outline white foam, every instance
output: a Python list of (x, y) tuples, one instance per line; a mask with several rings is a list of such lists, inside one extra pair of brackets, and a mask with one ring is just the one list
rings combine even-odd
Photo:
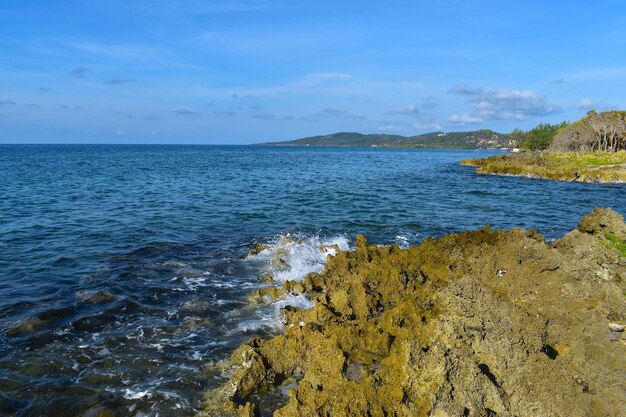
[(151, 398), (153, 395), (152, 393), (146, 390), (143, 391), (130, 389), (125, 389), (124, 392), (123, 397), (129, 400), (135, 400), (140, 399), (147, 396), (147, 398)]
[(206, 277), (183, 277), (183, 282), (186, 286), (188, 290), (195, 291), (199, 288), (208, 286), (209, 285), (206, 281)]
[(249, 258), (263, 261), (265, 262), (264, 273), (269, 273), (276, 282), (280, 283), (290, 280), (301, 281), (307, 274), (322, 271), (328, 255), (334, 256), (337, 252), (335, 246), (342, 250), (349, 250), (349, 239), (345, 236), (338, 236), (327, 239), (316, 236), (307, 236), (299, 234), (286, 234), (278, 236), (269, 243), (267, 248)]
[(306, 309), (310, 309), (314, 306), (314, 302), (309, 299), (303, 294), (293, 295), (295, 294), (287, 294), (274, 302), (259, 308), (256, 312), (256, 318), (244, 321), (238, 324), (236, 330), (238, 332), (244, 332), (257, 331), (263, 329), (267, 329), (275, 331), (281, 331), (284, 327), (284, 323), (282, 313), (283, 308), (290, 306)]
[(420, 235), (419, 233), (415, 233), (405, 232), (407, 233), (402, 233), (394, 237), (394, 243), (398, 245), (401, 249), (406, 249), (410, 247), (410, 245), (415, 244), (419, 241)]

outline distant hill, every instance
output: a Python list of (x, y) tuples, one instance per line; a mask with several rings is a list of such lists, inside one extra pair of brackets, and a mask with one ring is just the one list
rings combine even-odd
[(508, 147), (509, 136), (489, 130), (478, 130), (466, 132), (433, 132), (409, 137), (397, 135), (375, 134), (362, 134), (355, 132), (343, 132), (327, 135), (314, 136), (290, 141), (262, 143), (258, 145), (286, 146), (357, 146), (380, 147), (412, 147), (435, 148), (485, 148), (490, 149)]

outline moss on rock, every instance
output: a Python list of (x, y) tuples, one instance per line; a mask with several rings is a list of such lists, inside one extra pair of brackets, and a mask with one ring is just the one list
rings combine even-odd
[(542, 155), (526, 153), (516, 154), (507, 154), (492, 156), (485, 158), (463, 160), (460, 165), (476, 167), (477, 173), (535, 177), (554, 180), (594, 183), (626, 183), (626, 151), (612, 154), (591, 154), (557, 153)]
[[(626, 367), (623, 360), (626, 349), (623, 332), (607, 335), (609, 323), (624, 323), (626, 260), (606, 246), (608, 232), (622, 239), (626, 231), (623, 218), (611, 210), (597, 210), (582, 220), (578, 228), (560, 240), (549, 244), (535, 231), (482, 229), (428, 240), (407, 249), (370, 245), (362, 235), (356, 238), (356, 249), (329, 257), (323, 273), (308, 275), (299, 287), (316, 303), (310, 311), (293, 307), (285, 308), (285, 334), (266, 340), (255, 338), (232, 353), (229, 369), (230, 379), (225, 385), (207, 393), (207, 408), (201, 415), (256, 415), (272, 411), (275, 416), (403, 416), (538, 416), (620, 415), (626, 406)], [(277, 409), (259, 409), (259, 396), (290, 380), (287, 403)], [(295, 283), (285, 283), (285, 290), (294, 289)], [(606, 269), (609, 279), (596, 275)]]

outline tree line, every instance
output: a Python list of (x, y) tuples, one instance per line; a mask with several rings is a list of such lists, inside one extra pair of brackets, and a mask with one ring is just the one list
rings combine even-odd
[(575, 152), (579, 153), (598, 152), (611, 153), (626, 149), (626, 111), (614, 111), (598, 112), (591, 110), (581, 119), (573, 123), (563, 122), (559, 124), (542, 123), (526, 132), (516, 129), (509, 135), (511, 139), (516, 140), (522, 149), (533, 151), (549, 150), (556, 152)]

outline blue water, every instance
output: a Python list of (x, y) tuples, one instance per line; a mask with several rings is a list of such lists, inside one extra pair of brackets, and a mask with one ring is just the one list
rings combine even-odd
[[(288, 279), (300, 279), (306, 272), (322, 268), (325, 255), (318, 245), (336, 243), (345, 249), (357, 233), (364, 233), (373, 243), (409, 245), (430, 237), (484, 226), (536, 228), (548, 238), (557, 238), (573, 228), (581, 217), (595, 207), (610, 207), (625, 214), (626, 186), (565, 183), (522, 178), (476, 175), (473, 169), (457, 165), (462, 158), (490, 155), (494, 151), (357, 148), (296, 148), (227, 146), (0, 146), (0, 415), (37, 416), (81, 415), (105, 408), (119, 416), (186, 416), (200, 408), (203, 392), (221, 381), (221, 376), (208, 365), (227, 357), (238, 344), (255, 335), (269, 335), (280, 331), (279, 307), (287, 303), (306, 304), (306, 300), (282, 300), (279, 304), (252, 306), (246, 296), (262, 284), (261, 275), (269, 271)], [(271, 271), (271, 253), (286, 253), (287, 270)], [(255, 243), (269, 243), (274, 252), (245, 259)]]

